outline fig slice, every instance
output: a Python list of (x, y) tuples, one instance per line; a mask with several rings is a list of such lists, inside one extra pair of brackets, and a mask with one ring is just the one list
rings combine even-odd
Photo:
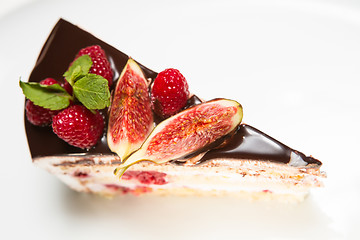
[(130, 166), (141, 161), (151, 161), (159, 164), (174, 160), (180, 159), (198, 152), (201, 153), (201, 150), (206, 148), (217, 140), (233, 132), (241, 122), (243, 114), (242, 107), (239, 103), (233, 100), (223, 99), (216, 99), (199, 104), (185, 110), (163, 121), (157, 125), (139, 149), (133, 153), (114, 171), (115, 175), (121, 176)]
[(110, 150), (116, 153), (122, 161), (130, 154), (141, 146), (154, 127), (154, 122), (149, 93), (148, 89), (149, 83), (146, 79), (140, 67), (133, 59), (129, 58), (129, 59), (120, 76), (115, 88), (113, 98), (111, 105), (108, 124), (107, 139)]

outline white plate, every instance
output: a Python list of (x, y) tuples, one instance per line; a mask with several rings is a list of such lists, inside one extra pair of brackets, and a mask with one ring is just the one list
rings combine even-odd
[[(358, 155), (360, 111), (359, 87), (360, 73), (360, 4), (354, 1), (185, 1), (170, 3), (166, 1), (100, 1), (101, 5), (92, 0), (68, 1), (55, 1), (38, 1), (2, 18), (0, 22), (1, 126), (1, 154), (0, 180), (2, 193), (0, 206), (1, 234), (8, 237), (1, 239), (16, 239), (20, 236), (32, 239), (129, 239), (337, 239), (347, 238), (359, 239), (359, 222), (360, 182), (357, 178), (360, 160)], [(167, 67), (175, 67), (181, 70), (187, 78), (192, 91), (205, 98), (224, 97), (236, 99), (242, 103), (245, 112), (244, 121), (264, 131), (292, 147), (298, 149), (323, 161), (328, 176), (325, 189), (315, 189), (305, 202), (297, 205), (289, 205), (278, 203), (249, 202), (231, 198), (212, 198), (142, 197), (125, 196), (112, 201), (90, 195), (74, 193), (53, 176), (31, 164), (23, 128), (23, 98), (18, 83), (19, 77), (26, 80), (34, 64), (42, 45), (60, 16), (89, 31), (158, 72)]]

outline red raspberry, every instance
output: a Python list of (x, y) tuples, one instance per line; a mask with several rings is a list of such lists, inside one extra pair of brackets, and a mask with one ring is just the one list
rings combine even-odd
[(58, 84), (58, 83), (55, 79), (51, 78), (47, 78), (45, 79), (39, 82), (41, 83), (39, 84), (48, 85)]
[[(39, 126), (43, 126), (50, 125), (52, 121), (52, 119), (58, 112), (59, 114), (59, 110), (52, 110), (44, 108), (40, 106), (35, 105), (32, 101), (28, 100), (27, 99), (25, 107), (26, 111), (26, 116), (29, 122), (30, 122), (34, 125)], [(40, 84), (47, 85), (57, 84), (58, 82), (54, 79), (50, 78), (46, 78), (40, 82)]]
[(169, 68), (163, 71), (158, 74), (154, 81), (151, 92), (151, 99), (154, 112), (162, 118), (166, 118), (178, 113), (181, 109), (185, 107), (187, 101), (189, 96), (188, 84), (184, 76), (176, 69)]
[(112, 84), (113, 76), (112, 68), (111, 70), (111, 65), (103, 49), (98, 45), (94, 45), (82, 49), (79, 51), (75, 59), (81, 56), (86, 54), (90, 56), (93, 62), (93, 64), (89, 71), (91, 73), (99, 75), (103, 77), (108, 80), (109, 84), (109, 88)]
[(61, 86), (71, 95), (73, 94), (73, 90), (72, 87), (69, 82), (65, 79), (64, 78), (64, 82)]
[(97, 110), (95, 114), (82, 105), (72, 105), (54, 116), (52, 125), (54, 133), (58, 135), (58, 137), (62, 139), (71, 145), (84, 149), (88, 149), (95, 145), (102, 135), (104, 128), (104, 120), (101, 114)]

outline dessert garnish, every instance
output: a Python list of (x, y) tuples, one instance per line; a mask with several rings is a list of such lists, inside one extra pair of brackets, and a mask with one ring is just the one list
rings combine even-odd
[(184, 76), (180, 72), (179, 70), (173, 68), (169, 68), (159, 73), (155, 79), (152, 86), (151, 91), (151, 95), (152, 107), (155, 113), (162, 119), (167, 118), (177, 113), (185, 107), (189, 96), (189, 90), (188, 84)]
[[(106, 108), (110, 105), (110, 94), (109, 87), (110, 81), (99, 75), (90, 72), (90, 71), (100, 73), (107, 77), (111, 76), (108, 70), (104, 75), (104, 71), (94, 64), (98, 64), (100, 60), (104, 66), (103, 51), (99, 46), (91, 46), (81, 50), (64, 74), (65, 80), (63, 87), (54, 79), (48, 78), (39, 82), (19, 82), (25, 96), (28, 99), (26, 105), (26, 115), (29, 121), (35, 125), (42, 126), (52, 124), (53, 131), (62, 139), (71, 145), (81, 148), (87, 149), (95, 145), (102, 135), (104, 128), (104, 119), (98, 110)], [(83, 54), (84, 51), (89, 54)]]
[(82, 105), (72, 105), (54, 116), (52, 124), (52, 128), (54, 132), (57, 136), (73, 146), (84, 149), (94, 146), (102, 135), (104, 130), (104, 119), (99, 111), (91, 111)]
[(201, 149), (206, 149), (209, 145), (213, 145), (218, 140), (234, 131), (241, 122), (243, 115), (242, 106), (237, 102), (233, 100), (223, 99), (215, 99), (210, 101), (196, 105), (168, 118), (157, 125), (143, 144), (141, 148), (128, 157), (114, 172), (120, 176), (132, 165), (141, 161), (150, 161), (159, 164), (182, 158), (195, 153)]
[(109, 148), (119, 156), (122, 161), (124, 159), (130, 154), (139, 148), (154, 127), (153, 113), (152, 113), (149, 93), (148, 91), (149, 83), (138, 64), (134, 60), (130, 58), (123, 70), (116, 85), (110, 110), (107, 137)]
[(94, 45), (87, 47), (80, 50), (75, 59), (79, 58), (81, 56), (86, 55), (90, 56), (91, 59), (93, 63), (90, 68), (88, 73), (92, 73), (98, 75), (99, 75), (108, 80), (108, 84), (110, 88), (111, 87), (113, 80), (113, 71), (112, 71), (110, 62), (107, 57), (104, 50), (98, 45)]
[[(51, 110), (47, 108), (44, 108), (40, 106), (34, 104), (31, 100), (27, 100), (26, 103), (25, 107), (26, 111), (26, 116), (29, 122), (30, 122), (34, 125), (39, 126), (46, 126), (51, 124), (52, 120), (52, 118), (60, 111), (58, 110)], [(42, 85), (49, 85), (58, 84), (58, 83), (55, 79), (49, 78), (47, 78), (39, 82)]]

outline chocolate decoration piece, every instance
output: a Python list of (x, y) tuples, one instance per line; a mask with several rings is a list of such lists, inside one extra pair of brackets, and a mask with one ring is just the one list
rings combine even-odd
[[(119, 76), (129, 57), (125, 54), (97, 38), (91, 34), (64, 20), (60, 19), (53, 29), (42, 49), (29, 79), (32, 82), (39, 82), (47, 77), (51, 77), (63, 83), (63, 75), (79, 50), (85, 47), (96, 44), (101, 46), (105, 51), (111, 62), (114, 72), (114, 87)], [(321, 165), (321, 162), (305, 155), (290, 148), (249, 125), (242, 124), (234, 135), (223, 148), (209, 150), (198, 164), (200, 164), (215, 158), (227, 158), (261, 160), (259, 161), (268, 160), (280, 163), (289, 163), (292, 151), (299, 155), (306, 162)], [(56, 136), (52, 131), (51, 127), (40, 127), (32, 125), (25, 118), (25, 125), (30, 151), (33, 159), (45, 156), (58, 156), (71, 154), (84, 156), (96, 154), (97, 155), (116, 155), (110, 151), (107, 145), (105, 130), (104, 135), (99, 143), (94, 147), (89, 150), (85, 150), (71, 146)], [(157, 73), (139, 64), (147, 78), (154, 79), (157, 75)], [(202, 102), (195, 94), (188, 102), (188, 107)], [(107, 115), (106, 109), (102, 112)]]
[(297, 151), (292, 149), (280, 142), (257, 129), (251, 126), (245, 124), (241, 124), (238, 129), (236, 133), (229, 139), (227, 144), (223, 147), (219, 149), (215, 149), (211, 150), (204, 155), (200, 162), (201, 163), (215, 158), (230, 159), (241, 159), (259, 160), (266, 159), (273, 162), (285, 163), (285, 164), (289, 163), (291, 158), (291, 154), (294, 152), (300, 156), (302, 160), (310, 164), (317, 164), (321, 165), (321, 162), (311, 157), (308, 157), (301, 153)]

